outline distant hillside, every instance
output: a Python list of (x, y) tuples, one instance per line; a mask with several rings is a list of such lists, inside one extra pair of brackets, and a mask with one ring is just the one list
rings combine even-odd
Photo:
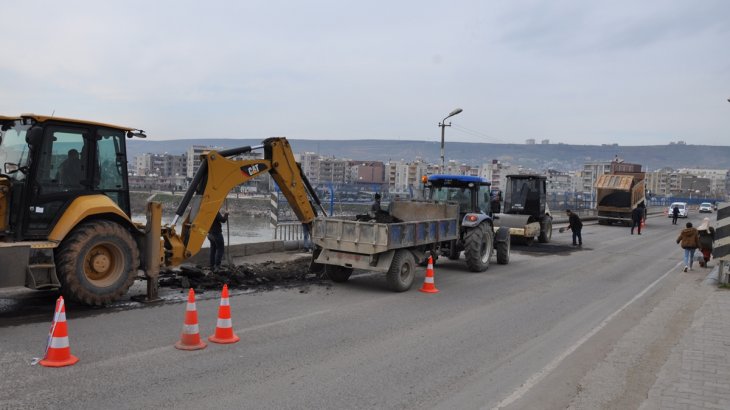
[[(446, 160), (455, 160), (463, 164), (478, 165), (496, 159), (539, 170), (548, 168), (560, 170), (578, 170), (587, 161), (610, 161), (617, 155), (628, 162), (641, 164), (651, 170), (664, 167), (681, 168), (697, 167), (719, 169), (730, 169), (730, 146), (673, 145), (651, 146), (609, 146), (556, 144), (540, 145), (447, 142), (445, 149)], [(440, 163), (440, 142), (376, 140), (290, 140), (294, 153), (316, 152), (322, 155), (361, 160), (403, 160), (410, 161), (419, 157), (429, 162)], [(261, 139), (216, 139), (155, 141), (134, 139), (128, 141), (129, 160), (142, 153), (160, 153), (183, 154), (193, 143), (227, 148), (261, 144)]]

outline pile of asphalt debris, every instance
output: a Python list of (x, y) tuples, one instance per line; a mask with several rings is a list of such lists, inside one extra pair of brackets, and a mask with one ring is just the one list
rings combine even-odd
[(310, 272), (309, 259), (286, 262), (276, 262), (271, 261), (257, 264), (245, 264), (238, 266), (222, 265), (218, 271), (214, 272), (204, 266), (183, 265), (179, 269), (160, 273), (159, 286), (184, 289), (191, 288), (197, 290), (220, 290), (225, 283), (231, 289), (254, 289), (269, 290), (276, 287), (323, 283), (328, 282), (319, 275)]

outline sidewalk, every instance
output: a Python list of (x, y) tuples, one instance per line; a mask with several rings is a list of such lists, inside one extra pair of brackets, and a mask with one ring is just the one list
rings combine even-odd
[(678, 344), (674, 346), (669, 358), (662, 368), (641, 409), (730, 409), (730, 290), (717, 288), (716, 280), (718, 268), (714, 268), (702, 286), (712, 287), (702, 305), (696, 312), (691, 325), (684, 334)]

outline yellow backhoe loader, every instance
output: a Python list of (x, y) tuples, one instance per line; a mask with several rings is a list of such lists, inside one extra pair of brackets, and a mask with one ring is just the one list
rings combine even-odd
[[(141, 269), (148, 280), (147, 300), (157, 299), (157, 276), (161, 267), (177, 266), (200, 250), (215, 216), (231, 189), (261, 174), (270, 173), (302, 222), (310, 224), (315, 217), (314, 203), (324, 212), (314, 191), (295, 160), (290, 145), (285, 138), (265, 139), (261, 145), (208, 152), (202, 155), (200, 167), (183, 198), (171, 225), (161, 226), (162, 209), (159, 203), (148, 203), (147, 224), (134, 223), (131, 219), (127, 167), (126, 138), (145, 137), (143, 130), (95, 122), (28, 114), (18, 116), (0, 116), (0, 266), (0, 287), (23, 286), (33, 289), (59, 289), (66, 297), (91, 305), (106, 305), (124, 296)], [(263, 159), (236, 159), (240, 155), (258, 149), (263, 149)], [(175, 230), (181, 220), (180, 234)]]

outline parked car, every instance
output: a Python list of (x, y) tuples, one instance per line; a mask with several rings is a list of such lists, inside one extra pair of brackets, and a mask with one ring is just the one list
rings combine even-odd
[(668, 217), (673, 217), (673, 209), (676, 205), (677, 206), (679, 210), (679, 217), (682, 218), (687, 218), (688, 216), (688, 204), (685, 202), (674, 202), (669, 206), (668, 211)]
[(699, 208), (699, 212), (702, 213), (712, 213), (713, 211), (713, 206), (711, 203), (707, 202), (704, 202), (700, 204)]

